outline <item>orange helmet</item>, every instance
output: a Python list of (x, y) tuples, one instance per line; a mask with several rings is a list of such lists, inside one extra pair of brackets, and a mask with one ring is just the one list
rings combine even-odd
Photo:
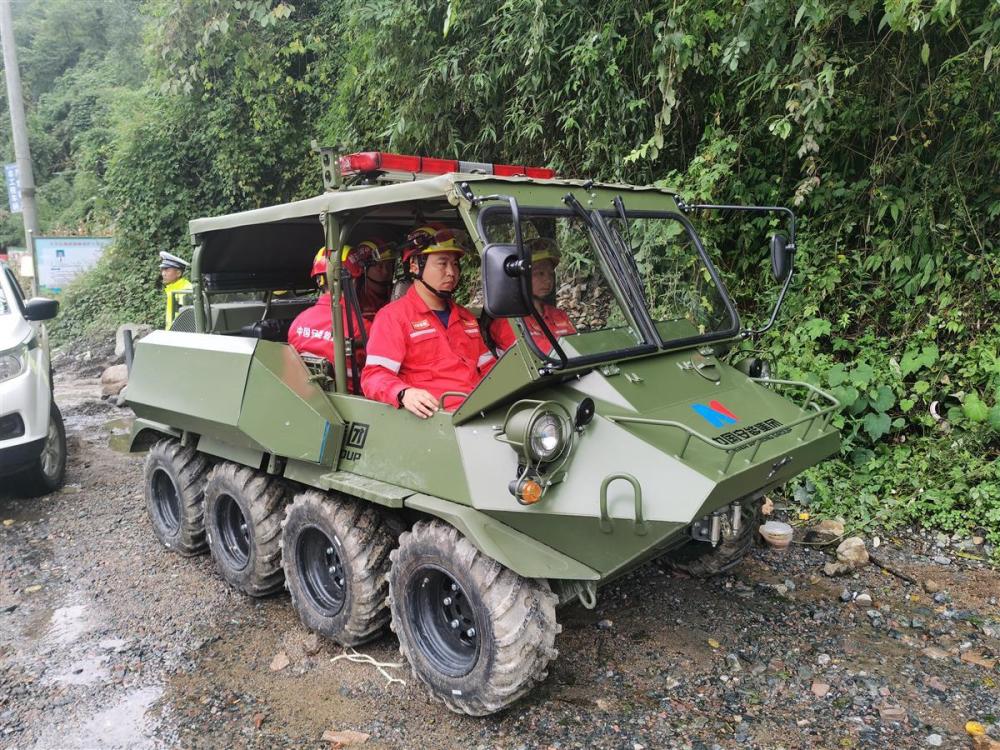
[(319, 249), (314, 258), (310, 276), (318, 286), (323, 286), (325, 282), (328, 264), (329, 252), (325, 246)]
[(442, 226), (427, 225), (418, 228), (408, 233), (402, 252), (402, 258), (405, 263), (415, 256), (426, 256), (434, 253), (449, 252), (464, 255), (465, 250), (455, 237), (455, 233), (451, 230)]

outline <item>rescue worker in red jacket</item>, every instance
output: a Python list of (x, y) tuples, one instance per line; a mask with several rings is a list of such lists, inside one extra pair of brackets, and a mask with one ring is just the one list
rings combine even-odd
[[(348, 315), (347, 299), (349, 290), (345, 289), (340, 301), (345, 337), (352, 341), (352, 354), (347, 363), (349, 379), (348, 390), (353, 392), (353, 371), (363, 366), (365, 354), (362, 333), (366, 336), (375, 313), (389, 300), (395, 260), (399, 255), (392, 247), (378, 237), (363, 241), (353, 248), (344, 246), (342, 258), (343, 267), (350, 277), (363, 315), (359, 323), (355, 309)], [(332, 322), (330, 293), (325, 291), (328, 253), (324, 246), (315, 256), (311, 276), (321, 292), (314, 305), (299, 314), (290, 327), (288, 341), (297, 351), (333, 360)]]
[[(528, 242), (532, 264), (531, 284), (533, 301), (536, 309), (557, 341), (562, 336), (575, 334), (577, 330), (567, 314), (547, 301), (553, 297), (555, 289), (555, 269), (560, 260), (560, 254), (553, 240), (546, 238), (536, 238)], [(505, 318), (495, 319), (490, 325), (489, 333), (500, 354), (514, 345), (516, 339), (510, 320)], [(547, 354), (551, 351), (552, 346), (533, 316), (525, 316), (523, 320), (533, 340), (541, 352)]]
[(442, 403), (442, 394), (447, 391), (471, 392), (496, 360), (483, 341), (475, 315), (451, 300), (460, 278), (459, 260), (465, 252), (450, 230), (424, 226), (411, 232), (402, 250), (404, 268), (415, 281), (405, 295), (383, 307), (376, 316), (370, 332), (366, 361), (361, 378), (362, 390), (367, 397), (407, 410), (421, 418), (429, 418), (440, 408), (453, 409), (460, 405), (461, 398), (449, 396), (448, 403)]

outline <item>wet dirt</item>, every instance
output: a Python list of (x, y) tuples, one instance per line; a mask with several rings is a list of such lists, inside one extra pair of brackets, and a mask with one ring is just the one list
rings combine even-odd
[[(819, 573), (828, 556), (813, 548), (795, 547), (782, 557), (760, 548), (728, 575), (705, 582), (670, 574), (652, 564), (601, 590), (596, 611), (572, 604), (560, 610), (559, 656), (544, 683), (513, 707), (492, 718), (457, 717), (427, 698), (405, 664), (384, 669), (405, 683), (389, 682), (373, 666), (338, 658), (344, 649), (324, 641), (316, 653), (284, 594), (254, 601), (225, 586), (207, 556), (183, 559), (161, 548), (149, 530), (142, 498), (142, 457), (115, 453), (107, 443), (127, 432), (129, 412), (99, 401), (97, 379), (72, 373), (57, 376), (56, 398), (65, 416), (71, 445), (67, 485), (62, 492), (29, 501), (0, 491), (0, 551), (0, 748), (328, 748), (321, 738), (326, 729), (351, 729), (371, 735), (364, 748), (626, 748), (735, 748), (922, 747), (933, 732), (943, 736), (943, 747), (966, 747), (965, 721), (998, 722), (1000, 667), (987, 665), (1000, 655), (1000, 574), (984, 562), (956, 559), (952, 566), (935, 565), (918, 537), (888, 540), (879, 553), (920, 582), (932, 577), (943, 587), (939, 600), (872, 565), (848, 578), (826, 578)], [(397, 641), (389, 633), (359, 650), (382, 664), (401, 664)], [(861, 591), (873, 597), (871, 606), (858, 606), (852, 599)], [(289, 665), (274, 672), (271, 662), (281, 652)]]

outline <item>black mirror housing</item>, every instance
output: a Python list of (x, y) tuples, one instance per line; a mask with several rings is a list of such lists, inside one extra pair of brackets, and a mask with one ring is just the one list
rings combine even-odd
[(42, 321), (54, 319), (58, 313), (59, 307), (59, 301), (38, 297), (27, 300), (24, 304), (26, 321)]
[(775, 234), (771, 239), (770, 245), (771, 257), (772, 274), (775, 281), (781, 283), (786, 279), (791, 271), (792, 265), (792, 248), (783, 234)]
[(530, 294), (526, 292), (526, 282), (530, 277), (530, 261), (526, 268), (518, 246), (514, 244), (497, 244), (488, 244), (483, 252), (481, 269), (484, 294), (484, 308), (487, 314), (494, 318), (521, 317), (531, 314)]

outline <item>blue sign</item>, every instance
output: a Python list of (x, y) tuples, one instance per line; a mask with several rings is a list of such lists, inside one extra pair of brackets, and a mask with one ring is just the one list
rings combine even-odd
[(18, 213), (22, 212), (20, 175), (18, 167), (16, 163), (9, 163), (4, 165), (5, 179), (10, 209), (10, 213)]

